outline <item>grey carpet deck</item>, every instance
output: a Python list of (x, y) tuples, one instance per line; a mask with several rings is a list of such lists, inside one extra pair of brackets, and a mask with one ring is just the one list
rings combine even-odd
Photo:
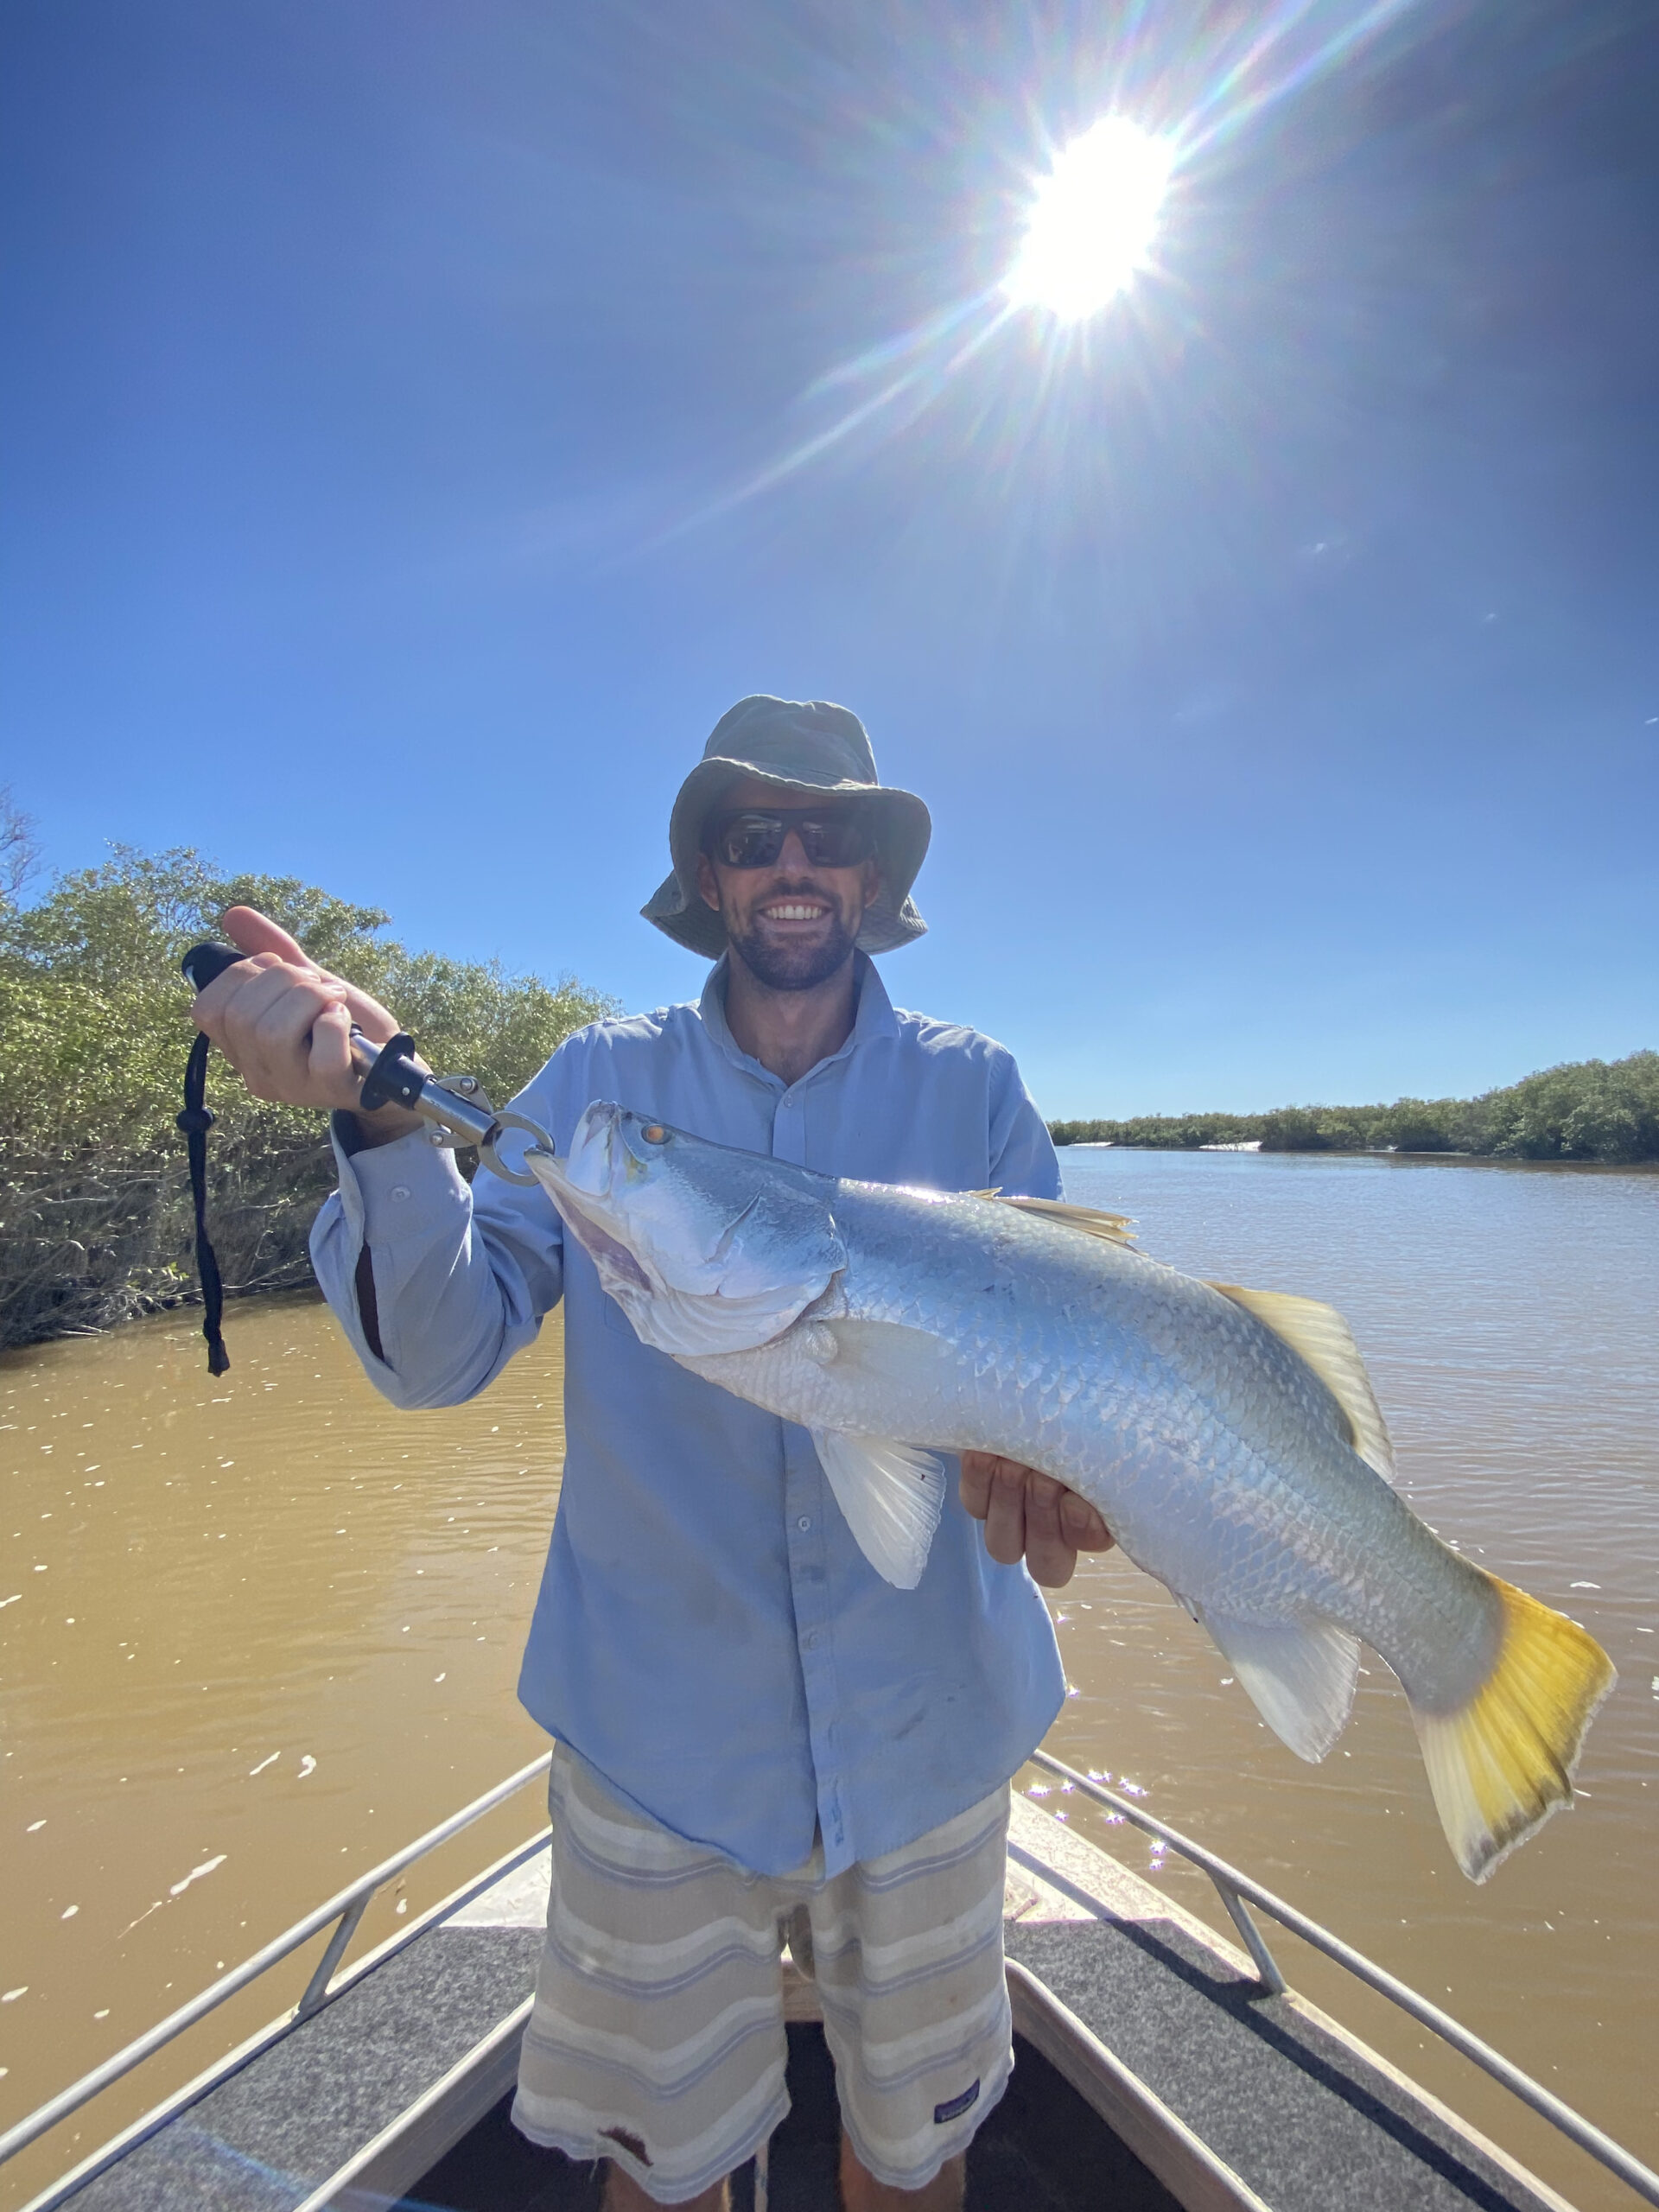
[(1417, 2103), (1402, 2088), (1279, 1999), (1267, 1998), (1173, 1922), (1009, 1924), (1007, 1954), (1028, 1967), (1277, 2212), (1540, 2212), (1543, 2201)]
[[(1012, 2084), (980, 2130), (969, 2153), (965, 2212), (1180, 2212), (1175, 2199), (1136, 2161), (1084, 2101), (1033, 2049), (1021, 2042)], [(601, 2187), (594, 2169), (530, 2145), (512, 2128), (505, 2099), (468, 2137), (416, 2183), (395, 2212), (600, 2212)], [(788, 2027), (791, 2111), (772, 2142), (770, 2212), (842, 2212), (837, 2175), (840, 2123), (833, 2071), (822, 2031), (816, 2024)], [(754, 2212), (753, 2168), (749, 2164), (733, 2176), (732, 2212)]]
[[(1009, 1923), (1007, 1953), (1032, 1970), (1277, 2212), (1543, 2212), (1543, 2202), (1380, 2072), (1281, 1999), (1268, 1999), (1174, 1921), (1106, 1917), (1089, 1921)], [(415, 1941), (74, 2196), (75, 2212), (289, 2212), (487, 2035), (531, 1990), (542, 1940), (536, 1928), (440, 1928)], [(992, 2178), (1019, 2145), (997, 2150), (989, 2128), (979, 2163), (987, 2185), (969, 2191), (984, 2212), (1023, 2200), (1027, 2212), (1093, 2201), (1111, 2161), (1076, 2115), (1032, 2113), (1027, 2132), (1082, 2154), (1086, 2172)], [(813, 2165), (834, 2158), (804, 2143), (780, 2161), (779, 2212)], [(1163, 2198), (1148, 2175), (1112, 2174), (1104, 2198), (1128, 2207)], [(523, 2202), (560, 2204), (543, 2169)], [(786, 2212), (809, 2212), (815, 2188), (802, 2185)], [(1039, 2069), (1027, 2066), (1025, 2086), (1036, 2092)]]
[(286, 2037), (254, 2059), (116, 2166), (89, 2181), (70, 2201), (81, 2212), (289, 2212), (454, 2065), (531, 1992), (543, 1939), (531, 1929), (439, 1928), (391, 1957)]

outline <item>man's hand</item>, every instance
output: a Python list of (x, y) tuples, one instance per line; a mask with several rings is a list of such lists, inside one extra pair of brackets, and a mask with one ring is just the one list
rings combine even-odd
[(1054, 1478), (1014, 1461), (989, 1453), (972, 1451), (962, 1453), (960, 1490), (965, 1510), (985, 1524), (985, 1544), (992, 1559), (1011, 1566), (1024, 1557), (1033, 1580), (1046, 1588), (1064, 1587), (1074, 1573), (1078, 1551), (1110, 1549), (1116, 1541), (1096, 1509)]
[[(195, 1020), (234, 1066), (253, 1096), (298, 1106), (356, 1110), (360, 1083), (353, 1067), (348, 1037), (353, 1023), (372, 1042), (384, 1043), (397, 1032), (398, 1023), (380, 1003), (319, 967), (281, 926), (248, 906), (228, 909), (221, 923), (232, 944), (250, 957), (223, 972), (199, 995), (191, 1010)], [(385, 1142), (423, 1126), (417, 1114), (390, 1105), (372, 1116), (359, 1116), (359, 1126), (371, 1142)]]

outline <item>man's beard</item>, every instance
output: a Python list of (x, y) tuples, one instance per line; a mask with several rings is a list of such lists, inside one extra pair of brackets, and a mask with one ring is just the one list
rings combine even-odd
[(784, 992), (810, 989), (828, 980), (843, 965), (855, 948), (855, 931), (849, 931), (839, 911), (832, 912), (826, 934), (813, 940), (767, 941), (758, 928), (734, 927), (731, 918), (726, 918), (728, 939), (733, 950), (760, 983), (773, 990)]

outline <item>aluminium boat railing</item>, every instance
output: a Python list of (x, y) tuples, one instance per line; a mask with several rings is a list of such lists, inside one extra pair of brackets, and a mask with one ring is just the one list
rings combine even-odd
[[(1248, 1909), (1252, 1904), (1468, 2057), (1649, 2203), (1659, 2207), (1659, 2175), (1441, 2009), (1251, 1878), (1128, 1800), (1039, 1748), (1030, 1762), (1174, 1850), (1209, 1876), (1255, 1967), (1263, 1993), (1282, 1994), (1288, 1986)], [(395, 1876), (487, 1814), (550, 1767), (550, 1751), (517, 1772), (336, 1895), (161, 2022), (0, 2136), (2, 2164), (334, 1923), (324, 1951), (295, 2011), (254, 2040), (259, 2048), (316, 2012), (332, 1996), (340, 1961), (374, 1893)], [(194, 2083), (75, 2171), (77, 2184), (164, 2121), (200, 2089)], [(441, 1908), (452, 1911), (541, 1851), (548, 1840), (545, 1828)], [(398, 1941), (412, 1940), (428, 1922), (413, 1925)], [(49, 2189), (42, 2203), (57, 2198)]]
[(1418, 2021), (1497, 2080), (1572, 2141), (1620, 2177), (1648, 2202), (1659, 2206), (1659, 2175), (1444, 2011), (1264, 1886), (1117, 1793), (1039, 1748), (1029, 1762), (1165, 1843), (1208, 1875), (1255, 1965), (1259, 1983), (1267, 1994), (1282, 1994), (1288, 1986), (1247, 1908), (1247, 1900)]
[[(550, 1767), (550, 1750), (345, 1888), (168, 2016), (0, 2135), (1, 2165), (124, 2075), (334, 1923), (334, 1931), (296, 2007), (256, 2041), (256, 2046), (270, 2041), (315, 2012), (328, 1999), (341, 1958), (375, 1892), (400, 1872), (478, 1821)], [(445, 1904), (452, 1911), (543, 1848), (550, 1831), (545, 1828)], [(152, 2116), (158, 2127), (170, 2113), (170, 2105)], [(404, 1941), (421, 1931), (423, 1920), (403, 1933)], [(138, 2138), (130, 2134), (119, 2139), (123, 2151)], [(78, 2179), (92, 2177), (84, 2168)]]

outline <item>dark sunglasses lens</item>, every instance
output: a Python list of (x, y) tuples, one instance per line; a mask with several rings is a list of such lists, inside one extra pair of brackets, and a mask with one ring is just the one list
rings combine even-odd
[(772, 864), (782, 849), (785, 828), (777, 817), (765, 814), (746, 814), (729, 818), (717, 827), (714, 842), (715, 856), (726, 865), (738, 868), (757, 868)]
[(866, 817), (855, 810), (838, 810), (822, 815), (802, 812), (746, 812), (726, 818), (715, 826), (709, 846), (714, 857), (726, 866), (741, 869), (769, 867), (777, 862), (791, 829), (798, 832), (806, 858), (810, 865), (836, 868), (856, 865), (871, 857), (874, 849), (871, 825)]
[(870, 857), (873, 847), (868, 823), (855, 813), (839, 812), (822, 817), (802, 819), (798, 825), (804, 849), (813, 865), (836, 868), (855, 865)]

